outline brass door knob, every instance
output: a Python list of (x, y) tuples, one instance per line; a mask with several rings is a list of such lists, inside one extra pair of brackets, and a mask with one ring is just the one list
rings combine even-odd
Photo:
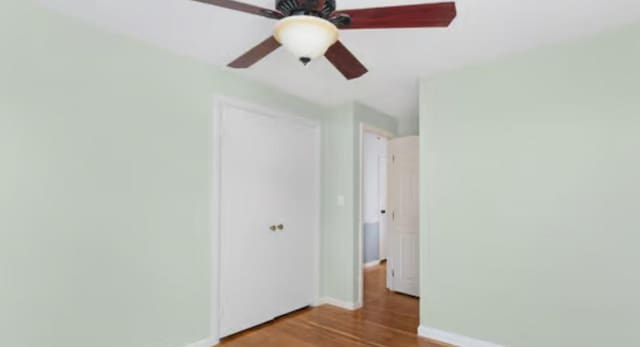
[(270, 230), (275, 232), (277, 229), (276, 225), (271, 225), (269, 228)]
[(284, 225), (283, 224), (279, 224), (278, 226), (277, 224), (277, 229), (279, 230), (283, 230), (284, 229)]

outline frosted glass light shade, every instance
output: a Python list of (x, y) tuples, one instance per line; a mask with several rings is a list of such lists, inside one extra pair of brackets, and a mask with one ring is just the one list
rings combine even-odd
[(274, 34), (275, 39), (304, 63), (324, 55), (328, 48), (338, 40), (338, 30), (336, 26), (330, 22), (322, 18), (304, 15), (296, 15), (280, 19), (275, 27)]

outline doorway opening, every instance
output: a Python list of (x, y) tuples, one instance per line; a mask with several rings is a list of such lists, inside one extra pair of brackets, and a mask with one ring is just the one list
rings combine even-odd
[[(419, 205), (418, 201), (419, 191), (419, 136), (395, 138), (383, 131), (361, 125), (360, 180), (361, 196), (359, 230), (359, 263), (361, 267), (359, 277), (359, 303), (364, 306), (369, 302), (377, 300), (381, 296), (402, 294), (415, 298), (419, 298)], [(379, 288), (371, 293), (364, 293), (370, 288)]]
[(360, 276), (362, 279), (361, 284), (360, 302), (365, 306), (368, 296), (364, 288), (370, 288), (369, 282), (375, 280), (377, 287), (389, 287), (386, 268), (389, 247), (388, 228), (387, 188), (388, 158), (388, 146), (391, 135), (381, 130), (363, 126), (361, 133), (361, 201), (360, 228), (361, 254), (360, 259), (362, 267)]

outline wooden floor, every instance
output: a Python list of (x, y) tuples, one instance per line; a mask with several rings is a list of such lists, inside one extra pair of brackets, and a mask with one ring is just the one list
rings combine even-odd
[(240, 334), (224, 339), (219, 346), (226, 347), (332, 347), (353, 346), (402, 347), (442, 347), (442, 345), (417, 337), (416, 332), (419, 323), (418, 314), (419, 310), (418, 299), (390, 292), (386, 289), (385, 282), (386, 270), (384, 264), (365, 270), (365, 290), (364, 307), (356, 311), (349, 311), (327, 305), (303, 310)]

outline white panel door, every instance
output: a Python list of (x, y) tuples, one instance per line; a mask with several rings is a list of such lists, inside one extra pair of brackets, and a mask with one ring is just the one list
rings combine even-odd
[(387, 206), (388, 202), (387, 193), (388, 176), (387, 172), (388, 168), (386, 153), (387, 153), (387, 140), (383, 138), (383, 155), (378, 158), (378, 173), (379, 207), (380, 218), (379, 219), (379, 255), (380, 259), (387, 259), (388, 237), (387, 227), (388, 221)]
[[(220, 179), (221, 205), (220, 314), (220, 336), (227, 336), (271, 320), (275, 317), (312, 303), (314, 292), (314, 240), (318, 209), (317, 204), (317, 176), (316, 129), (287, 119), (273, 117), (235, 107), (225, 106), (222, 111), (221, 124), (221, 175)], [(284, 228), (273, 230), (269, 227), (281, 224)]]
[(275, 308), (273, 289), (276, 280), (271, 273), (276, 265), (271, 254), (276, 245), (273, 233), (268, 227), (274, 224), (271, 197), (275, 192), (274, 186), (263, 182), (274, 179), (271, 159), (276, 140), (271, 134), (275, 126), (272, 119), (235, 108), (225, 107), (222, 114), (221, 165), (220, 187), (221, 197), (220, 213), (221, 219), (220, 301), (221, 305), (220, 320), (220, 335), (227, 336), (272, 319)]
[(390, 258), (389, 274), (391, 278), (391, 290), (419, 297), (419, 140), (417, 136), (391, 140), (389, 144), (390, 157), (388, 195), (391, 213), (390, 230), (392, 244)]

